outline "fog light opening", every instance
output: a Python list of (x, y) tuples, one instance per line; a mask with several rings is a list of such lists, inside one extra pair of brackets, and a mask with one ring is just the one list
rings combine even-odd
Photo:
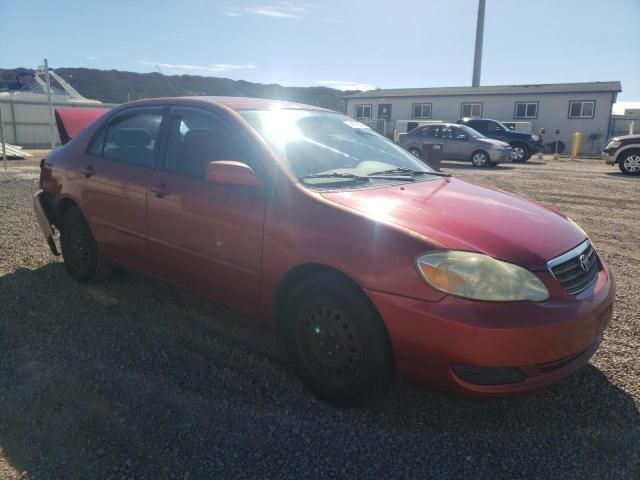
[(478, 385), (498, 385), (518, 383), (525, 380), (525, 374), (517, 368), (504, 368), (482, 367), (458, 364), (454, 364), (453, 370), (456, 375), (465, 382)]

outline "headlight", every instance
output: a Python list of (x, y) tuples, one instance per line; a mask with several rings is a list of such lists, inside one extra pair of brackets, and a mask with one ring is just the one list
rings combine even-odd
[(444, 292), (469, 299), (501, 302), (526, 300), (536, 302), (547, 300), (549, 296), (548, 290), (538, 277), (526, 269), (516, 265), (498, 260), (483, 254), (460, 251), (438, 251), (423, 255), (417, 259), (417, 267), (424, 280), (433, 287)]
[(540, 136), (535, 134), (533, 134), (532, 136), (531, 134), (531, 138), (534, 142), (538, 142), (540, 140)]
[(611, 149), (615, 149), (619, 147), (621, 145), (621, 141), (616, 139), (611, 139), (607, 144), (605, 148), (605, 150)]

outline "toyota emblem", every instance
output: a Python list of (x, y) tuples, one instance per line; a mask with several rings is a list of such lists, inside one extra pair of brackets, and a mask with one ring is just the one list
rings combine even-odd
[(587, 272), (589, 268), (589, 263), (587, 258), (585, 254), (581, 254), (579, 258), (580, 266), (584, 272)]

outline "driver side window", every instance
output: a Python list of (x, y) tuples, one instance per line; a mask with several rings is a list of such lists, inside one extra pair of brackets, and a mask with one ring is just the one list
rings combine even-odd
[(491, 122), (487, 122), (487, 124), (486, 131), (489, 133), (497, 133), (502, 132), (502, 130), (499, 125), (499, 124)]
[(207, 164), (213, 161), (224, 160), (232, 160), (239, 161), (252, 165), (250, 152), (246, 141), (225, 121), (212, 113), (202, 110), (185, 107), (174, 107), (171, 111), (169, 122), (168, 139), (166, 151), (164, 168), (171, 172), (204, 180)]

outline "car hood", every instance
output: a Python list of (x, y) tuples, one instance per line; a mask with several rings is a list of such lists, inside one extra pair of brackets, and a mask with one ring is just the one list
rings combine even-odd
[(531, 201), (503, 192), (479, 186), (453, 178), (439, 178), (430, 180), (378, 188), (368, 188), (357, 190), (326, 192), (322, 194), (325, 199), (365, 214), (375, 221), (394, 224), (420, 236), (434, 248), (454, 249), (479, 252), (535, 270), (545, 270), (547, 261), (573, 248), (585, 239), (584, 232), (564, 216), (553, 210)]
[(523, 132), (509, 131), (507, 134), (509, 139), (511, 140), (515, 140), (517, 139), (527, 141), (532, 140), (532, 134), (527, 133)]
[(478, 138), (475, 140), (485, 143), (493, 145), (496, 145), (505, 148), (510, 147), (510, 145), (506, 142), (500, 140), (488, 138)]
[(627, 135), (615, 136), (614, 138), (623, 142), (634, 141), (640, 141), (640, 134), (635, 134), (631, 135)]

